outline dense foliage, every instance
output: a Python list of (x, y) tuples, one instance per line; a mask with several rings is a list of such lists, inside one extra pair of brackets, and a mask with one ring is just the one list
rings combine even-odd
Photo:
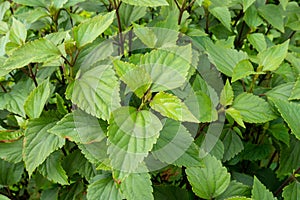
[(299, 1), (277, 0), (75, 0), (9, 0), (0, 3), (0, 134), (0, 200), (11, 199), (40, 199), (45, 200), (64, 199), (113, 200), (124, 199), (133, 200), (200, 199), (235, 200), (244, 199), (263, 200), (276, 199), (295, 200), (300, 199), (300, 46), (300, 10)]

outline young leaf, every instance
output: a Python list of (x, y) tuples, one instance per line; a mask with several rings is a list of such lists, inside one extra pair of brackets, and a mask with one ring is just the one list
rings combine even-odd
[(108, 152), (112, 167), (116, 170), (123, 171), (126, 173), (134, 172), (138, 167), (139, 165), (148, 154), (148, 153), (156, 142), (159, 135), (159, 131), (162, 129), (162, 125), (158, 118), (153, 114), (146, 110), (142, 110), (138, 111), (135, 107), (121, 107), (112, 112), (110, 120), (110, 125), (108, 129)]
[(76, 27), (73, 28), (73, 30), (74, 38), (76, 42), (76, 47), (81, 48), (87, 44), (92, 42), (111, 25), (114, 19), (115, 12), (114, 11), (109, 13), (102, 16), (103, 15), (98, 15), (82, 23)]
[(30, 63), (37, 62), (46, 62), (51, 60), (58, 59), (61, 55), (60, 51), (53, 43), (48, 40), (44, 38), (40, 38), (42, 39), (35, 40), (31, 42), (26, 43), (22, 46), (14, 51), (13, 52), (11, 56), (6, 60), (2, 67), (3, 68), (7, 70), (11, 71), (15, 69), (21, 68), (26, 65)]
[(236, 98), (233, 103), (232, 108), (233, 108), (238, 111), (239, 111), (243, 119), (243, 121), (251, 123), (264, 123), (271, 120), (276, 118), (276, 117), (272, 111), (271, 107), (266, 101), (259, 97), (252, 94), (247, 93), (243, 93), (236, 97)]
[(282, 100), (278, 99), (272, 99), (272, 100), (275, 104), (275, 105), (278, 109), (282, 117), (286, 122), (291, 129), (293, 134), (297, 137), (296, 138), (300, 140), (300, 131), (299, 127), (300, 115), (300, 105), (295, 103)]
[(141, 6), (154, 7), (163, 6), (167, 6), (169, 5), (167, 1), (165, 0), (150, 0), (152, 1), (146, 0), (121, 0), (125, 3), (136, 6)]
[(98, 65), (82, 74), (79, 70), (77, 77), (74, 84), (72, 96), (71, 98), (72, 102), (78, 105), (78, 107), (82, 109), (88, 113), (99, 118), (106, 120), (109, 118), (111, 112), (120, 106), (119, 87), (119, 83), (116, 77), (115, 78), (115, 73), (111, 66), (107, 65)]
[(122, 198), (121, 194), (117, 188), (113, 179), (110, 174), (103, 174), (95, 176), (92, 180), (91, 180), (87, 190), (87, 200), (103, 199), (107, 199), (122, 200)]
[(49, 179), (49, 180), (62, 185), (68, 185), (68, 178), (65, 171), (62, 166), (60, 161), (61, 157), (60, 152), (54, 152), (40, 165), (38, 169), (41, 174), (45, 177)]
[(5, 2), (1, 2), (0, 5), (0, 21), (2, 21), (3, 17), (4, 16), (6, 11), (10, 8), (10, 3), (7, 1), (3, 1)]
[(148, 47), (151, 48), (155, 48), (158, 38), (156, 36), (155, 32), (151, 28), (145, 27), (140, 27), (136, 25), (135, 24), (134, 32), (139, 39)]
[(275, 200), (275, 199), (272, 193), (268, 190), (267, 189), (255, 176), (254, 178), (254, 182), (252, 192), (252, 196), (253, 200), (262, 200), (260, 199), (269, 200)]
[(220, 99), (220, 103), (224, 106), (227, 106), (232, 104), (234, 96), (233, 90), (231, 85), (230, 84), (228, 78), (226, 82), (226, 83), (221, 93)]
[(178, 49), (187, 51), (188, 57), (182, 57), (182, 55), (176, 52), (169, 50), (154, 50), (142, 56), (140, 64), (147, 72), (151, 77), (153, 84), (150, 91), (156, 92), (174, 89), (179, 87), (183, 85), (186, 81), (186, 77), (188, 74), (190, 68), (191, 60), (187, 58), (192, 57), (191, 45), (185, 45), (187, 46), (177, 47)]
[(283, 198), (287, 200), (290, 199), (295, 199), (299, 198), (300, 194), (300, 183), (298, 181), (294, 181), (294, 182), (290, 184), (283, 189), (283, 193), (282, 194)]
[[(239, 62), (238, 62), (236, 66), (234, 67), (232, 77), (232, 83), (238, 80), (246, 77), (252, 74), (258, 74), (258, 72), (254, 72), (253, 66), (249, 60), (243, 60)], [(259, 72), (262, 73), (264, 72)]]
[(120, 188), (126, 199), (129, 200), (143, 199), (144, 200), (154, 200), (153, 193), (152, 195), (153, 190), (152, 186), (151, 177), (148, 173), (131, 173), (121, 184)]
[(259, 65), (262, 66), (263, 66), (263, 71), (275, 71), (280, 65), (286, 57), (288, 52), (289, 40), (287, 40), (287, 41), (281, 44), (273, 46), (259, 53), (257, 56), (259, 60)]
[[(164, 120), (163, 128), (160, 133), (159, 137), (151, 152), (155, 158), (159, 160), (168, 164), (175, 164), (173, 165), (181, 164), (178, 166), (199, 166), (201, 162), (199, 156), (199, 151), (197, 155), (189, 154), (188, 150), (193, 144), (193, 139), (191, 135), (185, 127), (179, 122), (175, 121), (171, 119)], [(182, 156), (181, 163), (178, 163), (178, 159)]]
[(258, 9), (259, 14), (269, 23), (275, 28), (281, 31), (282, 32), (284, 32), (283, 12), (281, 7), (277, 5), (273, 4), (267, 4), (260, 6)]
[(214, 157), (209, 155), (207, 155), (204, 159), (205, 167), (188, 167), (186, 170), (187, 177), (189, 181), (189, 182), (192, 186), (192, 188), (196, 195), (202, 198), (209, 199), (215, 198), (224, 192), (228, 186), (230, 182), (230, 174), (228, 173), (226, 168), (222, 166), (221, 162)]
[(171, 94), (163, 92), (158, 92), (154, 97), (150, 103), (151, 108), (160, 113), (164, 116), (180, 121), (193, 122), (198, 123), (199, 121), (189, 110), (185, 104), (177, 97)]
[(49, 132), (61, 137), (61, 138), (65, 138), (78, 144), (82, 143), (85, 144), (93, 142), (99, 142), (103, 139), (105, 138), (106, 134), (105, 135), (106, 130), (103, 130), (100, 124), (102, 122), (98, 122), (97, 118), (94, 117), (80, 110), (76, 110), (64, 116), (64, 118), (60, 120), (57, 124), (48, 131)]
[(132, 64), (116, 60), (115, 62), (114, 60), (114, 65), (118, 74), (119, 75), (121, 80), (125, 82), (132, 91), (140, 98), (144, 97), (143, 96), (147, 91), (150, 87), (152, 82), (150, 75), (148, 74), (144, 68), (138, 67)]
[(50, 96), (50, 83), (48, 78), (47, 80), (43, 81), (40, 85), (33, 90), (27, 98), (24, 105), (24, 109), (29, 118), (38, 118), (41, 114), (47, 101)]
[(64, 139), (60, 138), (54, 134), (48, 133), (48, 130), (53, 127), (58, 120), (55, 116), (45, 116), (30, 121), (25, 132), (24, 144), (23, 153), (23, 159), (25, 163), (26, 169), (31, 177), (33, 172), (39, 165), (43, 163), (50, 154), (56, 150), (64, 145), (65, 141)]

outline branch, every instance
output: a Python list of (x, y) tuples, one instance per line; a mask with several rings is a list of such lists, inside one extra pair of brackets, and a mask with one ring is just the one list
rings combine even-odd
[(290, 177), (285, 180), (279, 188), (275, 191), (274, 195), (277, 196), (281, 193), (284, 187), (288, 185), (288, 184), (294, 180), (295, 180), (295, 175), (300, 172), (300, 166)]

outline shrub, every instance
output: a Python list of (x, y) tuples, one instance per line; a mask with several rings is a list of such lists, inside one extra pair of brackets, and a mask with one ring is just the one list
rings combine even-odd
[(229, 0), (67, 0), (15, 0), (0, 2), (0, 85), (2, 89), (0, 96), (0, 199), (112, 199), (219, 199), (299, 199), (300, 189), (299, 177), (300, 171), (300, 78), (300, 53), (299, 49), (300, 9), (298, 1)]

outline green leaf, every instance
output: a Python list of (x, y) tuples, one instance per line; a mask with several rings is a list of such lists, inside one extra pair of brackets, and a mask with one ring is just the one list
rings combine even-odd
[[(215, 99), (211, 91), (206, 91), (211, 94), (212, 97), (209, 96), (209, 94), (205, 93), (200, 90), (199, 91), (195, 90), (197, 91), (188, 96), (184, 102), (193, 115), (201, 122), (211, 122), (217, 120), (218, 116), (213, 100)], [(208, 90), (212, 89), (208, 88)]]
[(46, 7), (46, 5), (45, 0), (12, 0), (16, 3), (21, 4), (28, 6), (33, 6), (42, 7)]
[(61, 55), (60, 51), (53, 43), (46, 39), (44, 38), (40, 38), (42, 39), (35, 40), (31, 42), (26, 43), (22, 46), (14, 51), (13, 52), (11, 56), (7, 59), (2, 67), (3, 69), (10, 70), (10, 71), (16, 69), (21, 68), (26, 65), (30, 63), (39, 62), (46, 62), (51, 60), (58, 59)]
[(249, 34), (247, 37), (249, 41), (258, 52), (260, 52), (264, 51), (267, 47), (266, 38), (265, 40), (265, 35), (261, 33), (251, 33), (253, 34)]
[(186, 170), (187, 177), (189, 181), (189, 182), (192, 186), (192, 188), (196, 195), (202, 198), (209, 199), (215, 198), (224, 192), (228, 186), (230, 182), (230, 174), (228, 173), (226, 168), (222, 166), (221, 162), (216, 159), (215, 157), (208, 155), (204, 158), (205, 167), (188, 167)]
[(259, 14), (269, 23), (275, 28), (281, 31), (282, 32), (284, 32), (283, 11), (281, 7), (277, 5), (273, 4), (267, 4), (260, 6), (258, 9)]
[[(181, 86), (186, 82), (186, 78), (188, 74), (190, 67), (192, 54), (191, 45), (185, 45), (187, 46), (178, 47), (177, 46), (175, 50), (171, 49), (164, 50), (158, 49), (160, 50), (154, 50), (148, 53), (141, 57), (141, 61), (140, 63), (143, 68), (145, 68), (147, 72), (151, 77), (153, 84), (150, 91), (157, 92), (165, 90), (169, 90), (177, 88)], [(183, 58), (182, 51), (186, 51)]]
[(253, 200), (263, 200), (261, 199), (268, 200), (275, 200), (275, 199), (272, 193), (268, 190), (267, 189), (255, 176), (254, 178), (254, 182), (252, 192), (252, 196)]
[(263, 66), (263, 71), (273, 71), (277, 69), (286, 57), (288, 52), (289, 40), (287, 40), (287, 41), (281, 44), (273, 46), (259, 53), (257, 56), (259, 60), (259, 65), (262, 66)]
[(122, 81), (127, 84), (130, 89), (141, 99), (150, 87), (152, 82), (150, 75), (148, 74), (144, 68), (138, 67), (132, 64), (117, 60), (113, 62), (116, 69), (117, 73)]
[(84, 155), (88, 161), (98, 166), (99, 164), (104, 162), (108, 160), (107, 147), (106, 140), (104, 140), (100, 142), (96, 142), (88, 144), (82, 144), (78, 145), (79, 148)]
[(9, 143), (0, 143), (0, 150), (1, 148), (0, 154), (0, 158), (9, 162), (16, 163), (20, 162), (22, 161), (22, 157), (23, 141), (22, 139)]
[(38, 169), (41, 174), (45, 177), (49, 179), (49, 180), (62, 185), (68, 185), (68, 178), (65, 171), (62, 166), (60, 160), (62, 156), (61, 156), (60, 152), (54, 152), (40, 165)]
[[(89, 181), (91, 179), (95, 176), (97, 172), (96, 171), (95, 166), (90, 163), (79, 150), (76, 150), (66, 156), (63, 160), (62, 165), (68, 176), (71, 177), (75, 174), (79, 174), (82, 178), (84, 178)], [(98, 151), (101, 151), (99, 148)]]
[(211, 42), (209, 42), (206, 47), (209, 56), (209, 60), (216, 65), (217, 69), (226, 75), (231, 77), (233, 73), (234, 68), (239, 62), (248, 58), (247, 54), (241, 51), (240, 52), (236, 50), (227, 48), (223, 46), (214, 44)]
[(1, 2), (0, 5), (0, 21), (4, 20), (3, 19), (3, 15), (4, 16), (6, 11), (10, 8), (10, 3), (7, 1), (3, 1), (5, 2)]
[[(250, 187), (245, 185), (241, 183), (236, 181), (237, 180), (232, 180), (234, 181), (231, 181), (228, 187), (225, 191), (224, 193), (223, 193), (215, 199), (218, 200), (231, 199), (237, 196), (250, 196), (251, 190), (251, 188)], [(241, 199), (243, 199), (242, 197)], [(247, 200), (247, 198), (245, 199)], [(229, 198), (230, 197), (232, 198)]]
[(238, 80), (246, 77), (252, 74), (263, 74), (263, 72), (258, 72), (260, 73), (254, 72), (253, 66), (249, 60), (242, 60), (234, 67), (232, 77), (232, 83)]
[(289, 132), (289, 128), (287, 128), (285, 124), (281, 123), (277, 123), (279, 124), (274, 124), (270, 125), (270, 127), (266, 130), (272, 135), (279, 141), (283, 142), (284, 143), (289, 147), (290, 136)]
[(53, 127), (58, 120), (55, 116), (46, 116), (42, 117), (32, 120), (28, 123), (27, 129), (25, 131), (24, 145), (23, 154), (23, 159), (25, 163), (26, 169), (30, 176), (37, 167), (44, 162), (49, 155), (56, 150), (64, 145), (65, 141), (64, 139), (60, 138), (54, 134), (48, 133), (48, 130)]
[(24, 163), (22, 162), (15, 164), (0, 159), (0, 185), (7, 186), (12, 186), (21, 180), (23, 172), (24, 172)]
[(2, 96), (0, 94), (0, 108), (2, 109), (6, 109), (11, 112), (19, 115), (23, 117), (26, 117), (23, 104), (24, 105), (27, 98), (27, 97), (34, 88), (34, 86), (32, 80), (28, 79), (25, 81), (20, 81), (15, 85), (12, 87), (10, 92), (6, 93)]
[(119, 7), (119, 12), (123, 14), (120, 16), (121, 20), (121, 24), (126, 27), (128, 27), (134, 22), (145, 16), (147, 13), (147, 9), (146, 7), (134, 6), (126, 4), (121, 4), (120, 9)]
[(101, 174), (103, 175), (98, 175), (93, 178), (88, 186), (87, 193), (87, 200), (100, 200), (105, 199), (122, 200), (122, 197), (119, 191), (116, 186), (114, 181), (110, 174)]
[(243, 121), (243, 118), (240, 112), (234, 108), (232, 107), (227, 109), (226, 110), (226, 114), (227, 114), (233, 118), (241, 127), (246, 128), (246, 127)]
[(78, 144), (82, 143), (85, 144), (95, 142), (99, 142), (103, 140), (106, 136), (105, 131), (106, 133), (106, 130), (102, 128), (100, 123), (102, 123), (97, 120), (97, 118), (90, 115), (80, 110), (76, 110), (64, 116), (64, 118), (59, 121), (55, 126), (51, 128), (48, 132), (52, 133), (62, 138), (65, 138)]
[(59, 189), (57, 186), (56, 188), (52, 188), (43, 190), (41, 194), (40, 200), (55, 200), (53, 199), (57, 200), (58, 199), (58, 195)]
[(243, 8), (244, 13), (256, 0), (242, 0)]
[(109, 118), (111, 112), (120, 106), (119, 87), (119, 83), (116, 77), (115, 78), (115, 73), (111, 66), (107, 65), (98, 65), (82, 74), (79, 70), (76, 78), (71, 99), (73, 103), (77, 104), (78, 107), (90, 114), (99, 118), (106, 120)]
[(283, 146), (281, 146), (280, 151), (279, 168), (277, 172), (278, 176), (282, 178), (291, 174), (296, 170), (299, 168), (300, 158), (300, 141), (295, 138), (295, 137), (292, 136), (291, 135), (289, 144), (290, 143), (289, 147)]
[(132, 173), (122, 182), (120, 188), (122, 192), (127, 200), (134, 200), (138, 199), (149, 200), (154, 200), (153, 193), (152, 195), (153, 190), (152, 186), (151, 177), (148, 173)]
[(102, 33), (111, 25), (114, 19), (115, 12), (113, 11), (104, 15), (98, 15), (92, 18), (85, 21), (73, 29), (74, 38), (76, 42), (76, 47), (81, 48), (87, 44), (92, 42)]
[(210, 8), (209, 6), (209, 12), (221, 22), (223, 26), (224, 25), (230, 32), (231, 30), (231, 15), (229, 10), (228, 7), (224, 6), (222, 7), (214, 7)]
[(122, 2), (132, 5), (139, 6), (155, 7), (162, 6), (167, 6), (169, 5), (167, 1), (165, 0), (150, 0), (152, 1), (146, 0), (122, 0)]
[(299, 198), (300, 194), (300, 183), (297, 181), (295, 181), (293, 182), (284, 188), (283, 191), (282, 195), (285, 200), (292, 199), (290, 200)]
[(265, 93), (268, 98), (275, 99), (277, 99), (286, 100), (286, 102), (291, 95), (292, 90), (295, 83), (293, 82), (288, 82), (290, 83), (281, 84), (273, 88), (269, 91)]
[(226, 151), (224, 152), (223, 161), (227, 161), (231, 159), (236, 155), (241, 152), (244, 148), (243, 144), (240, 138), (233, 130), (229, 129), (225, 136), (223, 140), (224, 148)]
[(168, 164), (172, 164), (180, 166), (199, 166), (201, 162), (199, 156), (199, 152), (194, 155), (189, 153), (189, 149), (193, 144), (193, 139), (191, 135), (185, 127), (179, 122), (169, 119), (163, 120), (163, 129), (160, 131), (160, 135), (158, 139), (151, 152), (155, 158), (159, 160)]
[(275, 105), (278, 109), (282, 117), (291, 129), (293, 134), (297, 137), (296, 138), (300, 140), (300, 131), (299, 127), (300, 115), (300, 105), (296, 103), (286, 101), (278, 99), (272, 99), (272, 100), (275, 104)]
[(19, 130), (5, 130), (7, 129), (1, 130), (0, 128), (0, 142), (11, 142), (20, 138), (23, 134), (23, 132)]
[(10, 34), (9, 39), (10, 37), (10, 42), (12, 42), (21, 45), (25, 43), (27, 35), (27, 31), (25, 25), (19, 21), (14, 18), (13, 17), (12, 25), (10, 29)]
[(245, 160), (254, 161), (266, 159), (272, 152), (272, 146), (269, 144), (260, 144), (258, 145), (247, 142), (244, 146), (244, 150), (236, 156), (241, 160)]
[(9, 198), (1, 194), (0, 195), (0, 200), (11, 200)]
[(300, 75), (299, 75), (295, 84), (292, 90), (291, 95), (289, 98), (289, 100), (299, 100), (300, 98)]
[(233, 103), (232, 107), (238, 111), (239, 111), (242, 116), (243, 120), (244, 121), (250, 123), (264, 123), (271, 120), (275, 119), (276, 117), (272, 111), (272, 109), (270, 105), (263, 99), (259, 97), (252, 94), (247, 93), (243, 93), (236, 97), (236, 98)]
[(188, 191), (179, 187), (177, 187), (173, 185), (167, 185), (162, 184), (158, 185), (154, 185), (154, 199), (157, 200), (172, 200), (176, 199), (185, 200), (190, 200), (190, 195)]
[(250, 6), (246, 11), (245, 14), (244, 19), (247, 25), (252, 28), (255, 28), (259, 26), (263, 23), (263, 21), (259, 15), (257, 9), (255, 5)]
[(177, 97), (171, 94), (170, 94), (163, 92), (158, 92), (154, 97), (150, 103), (151, 108), (158, 112), (164, 116), (180, 121), (193, 122), (198, 123), (199, 121), (195, 117), (189, 110), (185, 104)]
[(234, 96), (233, 90), (231, 85), (230, 84), (228, 78), (226, 82), (226, 83), (222, 91), (221, 92), (220, 98), (220, 102), (223, 106), (227, 106), (232, 104)]
[(146, 110), (142, 110), (138, 111), (135, 107), (121, 107), (114, 111), (111, 116), (108, 131), (108, 152), (112, 167), (116, 170), (123, 171), (127, 173), (134, 172), (134, 171), (144, 159), (148, 154), (148, 153), (156, 142), (159, 135), (159, 131), (162, 129), (162, 125), (158, 118), (153, 114)]
[(50, 83), (48, 78), (47, 80), (45, 80), (37, 87), (30, 93), (26, 100), (24, 105), (24, 109), (29, 118), (38, 118), (41, 114), (47, 101), (50, 96)]
[(155, 33), (151, 28), (145, 27), (140, 27), (136, 25), (134, 27), (134, 32), (139, 39), (148, 47), (151, 48), (155, 48), (156, 44), (158, 40)]

